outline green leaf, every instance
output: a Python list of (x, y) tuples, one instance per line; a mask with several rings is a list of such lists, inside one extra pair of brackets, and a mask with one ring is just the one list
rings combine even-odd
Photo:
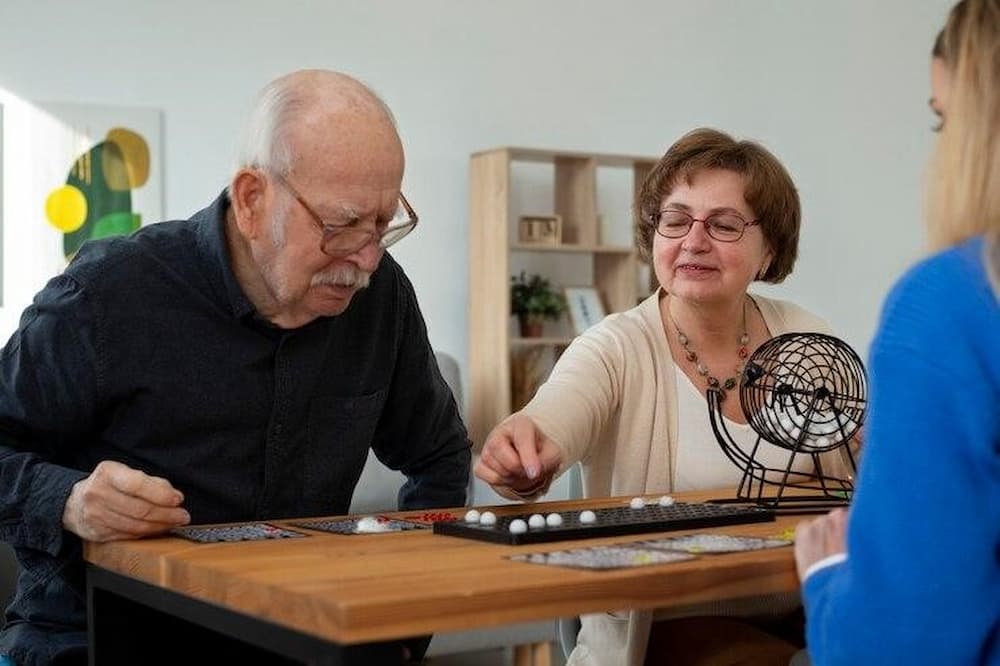
[(511, 277), (511, 313), (520, 316), (531, 316), (558, 319), (567, 308), (561, 295), (552, 288), (548, 280), (536, 274), (528, 275), (523, 271), (519, 275)]

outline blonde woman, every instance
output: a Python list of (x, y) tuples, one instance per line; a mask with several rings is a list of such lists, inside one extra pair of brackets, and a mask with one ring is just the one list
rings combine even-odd
[(933, 163), (929, 215), (930, 238), (937, 253), (911, 269), (888, 296), (870, 356), (872, 395), (866, 437), (866, 451), (852, 508), (800, 525), (796, 537), (796, 556), (806, 608), (808, 649), (814, 664), (1000, 664), (1000, 158), (1000, 0), (964, 0), (953, 8), (939, 39), (932, 65), (932, 107), (941, 119), (941, 133)]

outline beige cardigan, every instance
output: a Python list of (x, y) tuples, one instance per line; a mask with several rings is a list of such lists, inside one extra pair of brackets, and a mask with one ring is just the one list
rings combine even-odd
[[(565, 454), (559, 474), (577, 462), (582, 462), (585, 497), (670, 493), (672, 489), (676, 459), (678, 423), (675, 368), (660, 316), (658, 292), (629, 311), (610, 316), (574, 340), (524, 411)], [(584, 616), (576, 648), (569, 659), (568, 666), (642, 665), (653, 615), (645, 610)], [(788, 302), (753, 296), (771, 335), (801, 331), (830, 332), (825, 321)], [(682, 415), (686, 418), (707, 419), (707, 412)]]

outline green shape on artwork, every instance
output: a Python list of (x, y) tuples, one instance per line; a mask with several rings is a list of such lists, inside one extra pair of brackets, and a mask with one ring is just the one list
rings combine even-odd
[(115, 236), (127, 235), (136, 230), (141, 226), (141, 214), (125, 212), (109, 213), (95, 222), (91, 235), (91, 239), (97, 239)]
[(63, 243), (64, 253), (67, 258), (71, 258), (86, 240), (132, 232), (136, 228), (132, 210), (131, 192), (127, 190), (115, 190), (108, 186), (109, 172), (121, 172), (109, 177), (114, 181), (125, 179), (126, 166), (119, 147), (112, 142), (102, 141), (80, 156), (73, 164), (67, 177), (66, 184), (76, 187), (84, 194), (88, 205), (86, 219), (79, 229), (64, 235)]

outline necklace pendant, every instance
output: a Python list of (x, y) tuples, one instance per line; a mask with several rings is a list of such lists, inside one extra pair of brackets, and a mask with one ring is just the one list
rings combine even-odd
[(726, 379), (723, 385), (723, 388), (728, 391), (733, 389), (736, 385), (736, 377), (731, 377)]
[(719, 380), (713, 376), (707, 376), (707, 382), (710, 388), (716, 389), (719, 388)]
[(738, 355), (740, 359), (744, 359), (748, 356), (748, 351), (746, 346), (741, 346), (738, 352)]
[(697, 362), (698, 360), (697, 354), (695, 352), (688, 350), (686, 353), (686, 357), (688, 361), (693, 362)]
[(708, 369), (703, 363), (698, 363), (696, 367), (698, 373), (702, 376), (708, 376)]

